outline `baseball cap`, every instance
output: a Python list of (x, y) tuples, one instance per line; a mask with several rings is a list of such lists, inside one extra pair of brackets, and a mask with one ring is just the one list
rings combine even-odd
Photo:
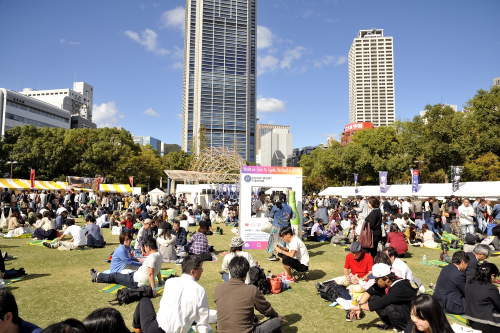
[(383, 263), (379, 263), (372, 266), (372, 273), (368, 275), (368, 279), (374, 279), (386, 276), (390, 274), (391, 272), (391, 267), (388, 265)]
[(360, 242), (353, 242), (350, 246), (350, 251), (353, 252), (358, 252), (362, 251), (362, 246)]

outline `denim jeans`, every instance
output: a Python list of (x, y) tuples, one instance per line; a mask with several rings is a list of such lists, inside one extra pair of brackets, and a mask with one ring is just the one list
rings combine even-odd
[(483, 217), (478, 217), (477, 220), (477, 227), (484, 233), (487, 227), (487, 220)]
[(467, 233), (469, 233), (473, 235), (475, 234), (474, 230), (474, 226), (473, 224), (463, 225), (463, 224), (461, 225), (462, 231), (462, 236), (464, 240)]

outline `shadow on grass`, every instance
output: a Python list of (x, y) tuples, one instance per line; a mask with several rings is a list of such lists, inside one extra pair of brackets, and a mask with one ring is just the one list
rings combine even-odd
[(377, 322), (381, 321), (380, 320), (378, 317), (369, 322), (370, 323), (359, 324), (357, 327), (362, 330), (369, 330), (371, 328), (376, 327)]
[(23, 281), (30, 280), (43, 277), (52, 275), (50, 274), (30, 274), (26, 276), (22, 279), (25, 280)]
[(329, 245), (331, 243), (327, 242), (321, 242), (323, 243), (315, 242), (308, 242), (306, 246), (308, 250), (314, 249), (325, 245)]
[(319, 270), (313, 269), (308, 272), (310, 273), (307, 273), (307, 276), (309, 280), (320, 280), (326, 276), (326, 274), (323, 270)]
[(302, 319), (302, 316), (300, 314), (292, 313), (294, 314), (290, 314), (283, 316), (286, 321), (286, 322), (283, 323), (283, 332), (291, 333), (295, 333), (298, 332), (298, 328), (296, 327), (290, 326), (298, 322)]
[(312, 257), (319, 255), (321, 255), (325, 253), (325, 251), (318, 251), (314, 252), (309, 252), (309, 256)]
[(20, 246), (8, 245), (2, 245), (1, 247), (0, 245), (0, 249), (9, 248), (15, 248)]

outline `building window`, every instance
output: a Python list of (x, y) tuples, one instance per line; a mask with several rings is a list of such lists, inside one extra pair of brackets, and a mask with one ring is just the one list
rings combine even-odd
[(46, 117), (59, 121), (67, 123), (69, 123), (70, 119), (69, 119), (54, 115), (50, 113), (33, 108), (22, 105), (7, 100), (6, 104), (13, 107), (24, 110), (25, 111), (40, 115)]
[(5, 113), (5, 118), (24, 123), (30, 125), (34, 125), (38, 127), (47, 127), (49, 128), (56, 127), (56, 126), (48, 124), (34, 120), (16, 115), (8, 113)]

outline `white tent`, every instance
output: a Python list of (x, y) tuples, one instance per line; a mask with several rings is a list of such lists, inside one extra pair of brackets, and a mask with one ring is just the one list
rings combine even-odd
[(164, 192), (157, 188), (155, 188), (155, 189), (147, 193), (150, 195), (150, 199), (151, 205), (156, 206), (160, 201), (166, 197), (166, 195)]

